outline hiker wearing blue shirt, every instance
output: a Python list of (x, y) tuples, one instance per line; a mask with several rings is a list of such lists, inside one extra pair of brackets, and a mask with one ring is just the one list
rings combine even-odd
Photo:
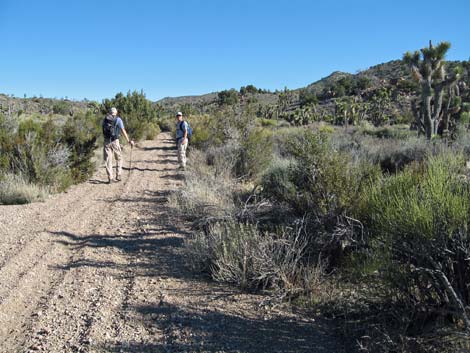
[(176, 138), (178, 149), (178, 160), (181, 169), (185, 169), (186, 165), (186, 151), (188, 144), (188, 123), (183, 120), (183, 116), (181, 112), (177, 112), (176, 117), (177, 121), (176, 126)]
[(104, 119), (102, 124), (104, 139), (104, 157), (107, 175), (108, 175), (108, 184), (113, 180), (113, 155), (117, 162), (116, 181), (121, 181), (122, 167), (122, 150), (119, 141), (120, 133), (122, 133), (132, 148), (134, 145), (134, 141), (130, 140), (124, 126), (122, 119), (116, 114), (118, 113), (116, 108), (112, 107), (109, 114)]

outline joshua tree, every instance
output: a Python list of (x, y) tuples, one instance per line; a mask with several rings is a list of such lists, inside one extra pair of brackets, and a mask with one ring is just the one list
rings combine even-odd
[(370, 119), (374, 126), (378, 126), (382, 125), (388, 121), (392, 104), (391, 93), (389, 89), (385, 87), (379, 89), (374, 93), (370, 99), (369, 111), (369, 115)]
[(358, 97), (354, 97), (346, 96), (348, 97), (343, 97), (339, 99), (335, 100), (335, 123), (339, 125), (345, 125), (346, 127), (350, 124), (355, 125), (359, 122), (360, 118), (360, 114), (361, 103)]
[[(424, 132), (428, 140), (438, 132), (439, 123), (448, 116), (445, 110), (452, 107), (444, 107), (443, 101), (445, 92), (449, 93), (459, 78), (461, 69), (457, 67), (452, 73), (448, 74), (446, 72), (444, 57), (450, 47), (450, 42), (440, 42), (435, 48), (430, 40), (429, 47), (421, 48), (421, 52), (417, 51), (413, 53), (408, 52), (404, 54), (403, 61), (410, 66), (413, 78), (420, 84), (421, 94), (414, 106), (414, 111), (418, 127), (420, 132)], [(447, 98), (451, 100), (452, 96)], [(451, 110), (455, 110), (454, 106)]]

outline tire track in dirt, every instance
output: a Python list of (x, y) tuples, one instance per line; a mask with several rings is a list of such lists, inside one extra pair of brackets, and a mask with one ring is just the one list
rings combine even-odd
[[(81, 238), (73, 234), (68, 235), (80, 241), (74, 245), (79, 251), (68, 264), (72, 268), (68, 273), (62, 284), (56, 290), (59, 294), (49, 307), (44, 308), (43, 320), (38, 320), (30, 330), (36, 333), (28, 339), (32, 342), (29, 347), (35, 350), (56, 351), (88, 351), (88, 347), (94, 341), (91, 337), (95, 326), (100, 326), (102, 319), (101, 311), (107, 311), (116, 299), (116, 296), (107, 295), (107, 293), (126, 293), (124, 281), (106, 280), (112, 278), (120, 278), (120, 274), (108, 269), (109, 263), (95, 271), (91, 269), (94, 263), (99, 263), (102, 257), (108, 253), (112, 257), (112, 252), (105, 248), (105, 254), (96, 252), (94, 248), (89, 248), (87, 243), (98, 241), (101, 234), (105, 238), (104, 242), (111, 243), (116, 230), (124, 231), (121, 224), (114, 219), (108, 224), (93, 231), (92, 235), (86, 235)], [(132, 177), (125, 181), (122, 194), (113, 199), (107, 211), (118, 219), (123, 216), (121, 200), (129, 198), (132, 193), (140, 193), (140, 187), (132, 180), (146, 180), (139, 175), (139, 169), (145, 170), (149, 167), (145, 165), (138, 166), (136, 171), (131, 172)], [(64, 304), (57, 299), (73, 298), (73, 300)], [(63, 320), (64, 314), (75, 320)], [(74, 297), (74, 293), (82, 293), (78, 299)], [(131, 278), (131, 271), (127, 271), (127, 277)], [(56, 322), (56, 328), (52, 327), (51, 322)], [(123, 268), (128, 263), (121, 263)], [(129, 287), (127, 292), (131, 291), (133, 287)], [(65, 343), (63, 338), (69, 336)], [(87, 278), (86, 282), (79, 279)], [(59, 310), (67, 307), (72, 309)], [(70, 338), (70, 332), (75, 332)]]
[[(70, 197), (65, 193), (59, 218), (49, 214), (43, 215), (43, 222), (31, 223), (39, 229), (49, 228), (50, 233), (44, 232), (37, 233), (33, 230), (28, 231), (28, 235), (15, 250), (10, 249), (10, 255), (5, 260), (0, 272), (2, 283), (0, 290), (0, 323), (2, 323), (0, 331), (0, 338), (4, 338), (0, 347), (18, 343), (23, 331), (27, 330), (31, 327), (22, 323), (27, 317), (42, 312), (35, 309), (43, 293), (48, 293), (48, 289), (61, 282), (65, 274), (65, 270), (57, 270), (71, 260), (76, 254), (72, 255), (64, 244), (67, 240), (66, 237), (57, 233), (68, 220), (72, 220), (70, 230), (87, 227), (89, 223), (95, 223), (100, 220), (100, 213), (89, 207), (99, 198), (115, 197), (117, 185), (96, 185), (84, 184), (81, 192), (76, 192)], [(57, 209), (57, 205), (51, 205), (47, 203), (46, 211)], [(31, 208), (29, 211), (34, 213), (39, 211)], [(98, 175), (104, 179), (102, 170)], [(16, 229), (12, 228), (9, 233), (14, 233)], [(103, 194), (103, 190), (111, 190)], [(128, 188), (124, 182), (124, 189)], [(49, 200), (49, 203), (57, 200)]]
[[(34, 268), (38, 266), (42, 262), (49, 263), (52, 259), (59, 251), (60, 244), (56, 241), (51, 242), (50, 236), (48, 232), (40, 231), (41, 232), (31, 231), (29, 233), (31, 240), (26, 243), (6, 260), (4, 264), (0, 269), (0, 278), (6, 279), (2, 284), (2, 288), (0, 288), (0, 304), (4, 301), (13, 290), (21, 284), (21, 279)], [(75, 219), (86, 218), (86, 210), (90, 207), (85, 203), (79, 208), (65, 209), (64, 219)], [(62, 246), (60, 250), (62, 254), (67, 251)], [(59, 227), (58, 223), (55, 227)]]
[[(39, 204), (27, 205), (28, 209), (17, 215), (11, 212), (0, 215), (3, 227), (1, 232), (3, 240), (0, 244), (0, 269), (7, 265), (10, 260), (18, 256), (18, 253), (26, 247), (37, 247), (42, 241), (37, 239), (37, 234), (46, 230), (40, 226), (45, 223), (52, 223), (57, 216), (55, 208), (48, 207), (48, 209), (43, 209), (41, 214)], [(78, 203), (79, 199), (78, 195), (74, 198), (70, 198), (64, 208), (66, 210), (72, 209), (71, 205)], [(10, 207), (17, 208), (20, 206), (0, 206), (0, 210), (5, 210)], [(18, 222), (12, 222), (17, 217), (21, 223), (21, 227), (18, 226)], [(38, 216), (42, 216), (43, 220), (37, 220)]]
[[(128, 268), (123, 268), (119, 277), (123, 279), (121, 282), (121, 289), (118, 300), (114, 304), (113, 310), (102, 310), (100, 313), (102, 321), (93, 327), (89, 341), (96, 343), (92, 349), (101, 349), (114, 351), (113, 347), (118, 347), (119, 350), (126, 351), (130, 348), (129, 342), (143, 336), (140, 330), (132, 322), (132, 316), (133, 308), (132, 306), (133, 298), (136, 294), (135, 286), (136, 282), (136, 276), (140, 276), (133, 268), (132, 264), (141, 260), (135, 255), (140, 254), (139, 243), (145, 241), (146, 232), (143, 228), (138, 215), (138, 221), (136, 225), (138, 229), (129, 229), (128, 232), (133, 234), (134, 238), (127, 247), (127, 251), (122, 253), (124, 261), (128, 264)], [(159, 174), (163, 166), (153, 162), (163, 159), (160, 151), (155, 152), (147, 152), (146, 160), (143, 160), (144, 165), (137, 166), (139, 174), (137, 178), (139, 185), (134, 187), (136, 191), (134, 196), (139, 200), (134, 206), (136, 214), (143, 214), (144, 209), (141, 206), (147, 203), (152, 193), (148, 193), (154, 186), (155, 182), (160, 177), (154, 173)], [(101, 332), (104, 326), (111, 328), (112, 332), (108, 332), (107, 336), (103, 340)], [(149, 173), (151, 177), (145, 177)], [(150, 159), (151, 163), (146, 163)]]

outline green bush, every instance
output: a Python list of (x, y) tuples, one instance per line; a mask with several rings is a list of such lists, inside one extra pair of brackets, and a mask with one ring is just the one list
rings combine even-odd
[(174, 118), (170, 117), (166, 117), (168, 118), (161, 118), (157, 120), (157, 122), (159, 126), (161, 131), (166, 132), (170, 132), (175, 130), (174, 125), (175, 127), (175, 123)]
[(193, 131), (193, 135), (190, 143), (193, 147), (202, 149), (206, 149), (211, 145), (215, 145), (219, 144), (219, 141), (216, 141), (218, 133), (216, 126), (215, 119), (208, 115), (193, 115), (189, 122)]
[(145, 130), (148, 123), (155, 123), (158, 121), (161, 112), (159, 106), (155, 106), (152, 102), (147, 99), (143, 91), (139, 92), (135, 91), (131, 93), (130, 90), (126, 95), (119, 93), (112, 99), (107, 99), (103, 100), (102, 109), (102, 114), (107, 114), (112, 106), (113, 107), (117, 108), (119, 114), (122, 118), (127, 132), (134, 140), (140, 140), (145, 134)]
[(405, 125), (391, 125), (387, 126), (377, 127), (372, 127), (368, 126), (363, 128), (362, 131), (363, 134), (373, 136), (379, 138), (383, 138), (404, 139), (409, 138), (413, 136), (416, 136), (416, 132), (410, 130), (409, 126)]
[(228, 106), (236, 104), (239, 102), (238, 91), (234, 89), (230, 89), (232, 90), (225, 90), (218, 93), (218, 104), (222, 106), (223, 105), (228, 105)]
[(71, 105), (65, 101), (63, 101), (61, 100), (54, 103), (52, 109), (54, 114), (68, 115), (70, 111), (71, 107)]
[(318, 215), (326, 215), (330, 214), (337, 215), (354, 207), (357, 196), (368, 180), (376, 178), (379, 174), (377, 168), (365, 162), (358, 165), (351, 163), (346, 154), (335, 152), (329, 145), (328, 136), (322, 133), (315, 133), (307, 130), (304, 135), (295, 140), (290, 141), (288, 149), (290, 154), (296, 161), (292, 174), (292, 180), (296, 186), (298, 194), (295, 201), (290, 203), (300, 215), (309, 210)]
[(260, 126), (263, 127), (276, 127), (278, 124), (278, 120), (272, 119), (258, 118), (257, 121), (258, 121)]
[[(408, 167), (401, 173), (384, 179), (382, 183), (376, 184), (366, 193), (358, 215), (369, 230), (372, 244), (378, 252), (382, 262), (383, 278), (407, 301), (425, 314), (421, 319), (425, 320), (452, 313), (456, 325), (465, 315), (464, 307), (470, 304), (470, 263), (468, 259), (470, 255), (470, 185), (462, 171), (465, 160), (463, 154), (444, 154), (437, 157), (431, 157), (426, 164), (415, 164)], [(463, 307), (459, 307), (459, 301)]]
[(355, 226), (350, 224), (348, 217), (353, 214), (362, 194), (368, 185), (378, 179), (381, 173), (378, 167), (367, 162), (353, 163), (346, 153), (336, 152), (331, 148), (327, 135), (306, 130), (301, 134), (293, 135), (296, 137), (287, 140), (287, 146), (282, 147), (286, 160), (271, 167), (264, 175), (261, 180), (262, 194), (273, 203), (273, 209), (277, 210), (278, 220), (287, 223), (305, 220), (306, 228), (310, 235), (309, 245), (317, 258), (328, 259), (330, 266), (339, 266), (343, 260), (345, 247), (352, 242), (355, 235)]
[(154, 140), (161, 131), (159, 125), (155, 123), (147, 123), (147, 126), (145, 130), (145, 139), (148, 140)]
[(90, 112), (83, 114), (79, 114), (67, 120), (67, 121), (63, 128), (63, 137), (62, 138), (71, 152), (69, 160), (72, 179), (72, 183), (84, 181), (92, 175), (95, 167), (92, 161), (92, 157), (96, 146), (96, 142), (101, 133), (101, 127), (96, 125), (98, 120), (97, 116)]
[(49, 187), (52, 191), (57, 190), (62, 190), (68, 186), (69, 174), (69, 163), (70, 151), (68, 147), (61, 142), (61, 135), (60, 128), (50, 119), (44, 122), (28, 119), (19, 123), (18, 132), (12, 134), (10, 142), (3, 144), (4, 153), (8, 154), (9, 165), (5, 169), (6, 172), (11, 172), (20, 175), (30, 183), (36, 184)]
[(240, 141), (240, 147), (238, 159), (235, 168), (235, 174), (237, 177), (250, 178), (256, 178), (268, 167), (273, 157), (273, 147), (272, 130), (262, 129), (253, 129), (244, 140)]
[(71, 184), (82, 181), (89, 177), (94, 170), (94, 165), (91, 161), (98, 133), (97, 120), (96, 116), (88, 112), (87, 115), (81, 114), (61, 120), (30, 118), (20, 122), (14, 121), (7, 122), (4, 118), (0, 123), (0, 149), (1, 155), (0, 162), (3, 173), (21, 175), (21, 179), (28, 184), (33, 184), (47, 189), (52, 192), (65, 190)]
[(262, 176), (260, 183), (262, 185), (263, 193), (269, 197), (281, 203), (289, 203), (294, 202), (297, 196), (297, 188), (294, 182), (294, 168), (293, 164), (296, 161), (277, 158), (272, 163), (266, 172)]

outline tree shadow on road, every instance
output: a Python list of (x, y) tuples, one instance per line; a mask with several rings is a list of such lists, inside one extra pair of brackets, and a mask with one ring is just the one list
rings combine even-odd
[(98, 198), (97, 201), (104, 201), (108, 203), (118, 202), (127, 203), (144, 203), (148, 204), (148, 207), (158, 206), (166, 204), (171, 193), (171, 191), (167, 190), (159, 190), (155, 191), (151, 190), (144, 190), (142, 196), (138, 197), (120, 197)]
[(133, 171), (135, 170), (140, 171), (144, 171), (157, 172), (159, 171), (158, 169), (148, 168), (131, 167), (133, 168), (126, 167), (121, 168), (125, 171)]
[(185, 175), (182, 173), (174, 174), (173, 172), (172, 174), (168, 174), (160, 176), (161, 179), (166, 179), (182, 181), (185, 180)]
[(176, 145), (174, 146), (170, 146), (150, 147), (146, 147), (142, 148), (142, 150), (147, 151), (159, 150), (166, 151), (172, 151), (177, 150), (177, 146)]
[(87, 183), (94, 184), (108, 184), (107, 178), (106, 180), (91, 179), (87, 181), (89, 182)]
[(71, 247), (76, 250), (86, 247), (95, 248), (114, 248), (133, 258), (128, 264), (121, 264), (110, 261), (101, 261), (91, 260), (84, 258), (73, 260), (59, 268), (62, 270), (69, 270), (73, 268), (84, 267), (91, 267), (102, 268), (107, 267), (121, 270), (124, 272), (131, 267), (136, 276), (161, 276), (179, 278), (194, 278), (187, 269), (184, 268), (185, 259), (183, 257), (181, 250), (184, 241), (181, 236), (167, 236), (168, 232), (173, 233), (179, 232), (173, 228), (160, 229), (150, 228), (144, 233), (124, 234), (120, 235), (108, 234), (94, 234), (82, 236), (63, 231), (59, 232), (51, 232), (51, 234), (67, 238), (64, 240), (57, 240), (58, 243)]
[(331, 333), (327, 331), (326, 325), (284, 316), (273, 315), (257, 318), (250, 318), (209, 309), (201, 310), (190, 306), (178, 307), (165, 302), (164, 298), (156, 305), (137, 306), (133, 308), (141, 317), (147, 330), (163, 333), (158, 342), (118, 342), (114, 344), (100, 347), (103, 350), (111, 352), (145, 352), (283, 352), (287, 353), (302, 352), (334, 353), (342, 352), (333, 340)]
[(171, 164), (175, 165), (178, 164), (177, 160), (175, 159), (167, 158), (163, 158), (165, 159), (160, 159), (156, 161), (156, 163), (163, 164)]

